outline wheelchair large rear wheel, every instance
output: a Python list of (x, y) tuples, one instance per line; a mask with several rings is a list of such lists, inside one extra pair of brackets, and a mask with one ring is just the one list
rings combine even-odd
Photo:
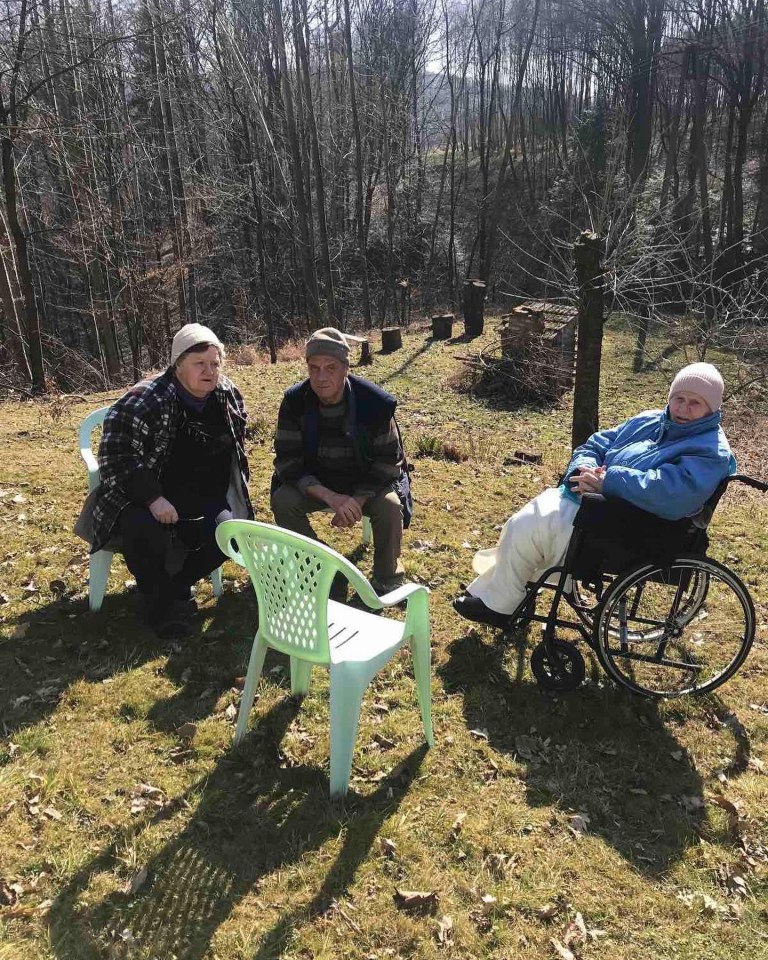
[(729, 679), (743, 663), (752, 645), (755, 631), (754, 607), (747, 588), (737, 576), (717, 561), (706, 558), (682, 557), (665, 566), (646, 564), (618, 577), (605, 593), (594, 624), (593, 639), (596, 652), (602, 666), (615, 681), (644, 696), (658, 698), (711, 691)]
[[(680, 623), (688, 623), (702, 613), (702, 609), (706, 598), (709, 585), (708, 575), (704, 570), (692, 571), (680, 602), (677, 616)], [(570, 595), (572, 608), (589, 632), (594, 630), (594, 622), (599, 605), (592, 589), (573, 579)], [(629, 633), (630, 638), (634, 641), (655, 639), (661, 635), (663, 629), (650, 625), (634, 624)], [(610, 583), (606, 588), (606, 593), (612, 588)]]

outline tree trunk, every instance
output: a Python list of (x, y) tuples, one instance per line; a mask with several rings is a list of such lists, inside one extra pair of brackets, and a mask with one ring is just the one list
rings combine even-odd
[(317, 325), (321, 319), (316, 279), (314, 267), (314, 256), (309, 229), (310, 218), (306, 203), (306, 193), (304, 169), (302, 163), (299, 136), (294, 109), (293, 94), (290, 83), (290, 74), (287, 61), (281, 0), (272, 0), (274, 26), (280, 70), (280, 77), (286, 129), (292, 164), (294, 187), (294, 196), (302, 272), (304, 280), (304, 293), (307, 303), (307, 308), (311, 321)]
[(355, 147), (356, 203), (356, 233), (361, 280), (363, 316), (367, 330), (372, 326), (370, 302), (364, 209), (362, 139), (357, 105), (356, 82), (353, 59), (350, 5), (348, 0), (344, 0), (344, 28), (348, 75), (350, 106)]
[(31, 390), (35, 394), (43, 394), (47, 388), (44, 368), (39, 317), (30, 267), (27, 238), (19, 220), (17, 204), (17, 186), (14, 147), (9, 130), (4, 119), (2, 124), (6, 127), (0, 136), (0, 150), (2, 154), (3, 183), (6, 206), (6, 213), (9, 231), (13, 240), (16, 265), (24, 307), (23, 312), (23, 327), (22, 334), (26, 342), (28, 352)]
[(575, 376), (572, 429), (572, 448), (579, 446), (598, 429), (601, 356), (604, 314), (604, 300), (602, 266), (601, 262), (605, 252), (605, 240), (592, 232), (584, 231), (574, 245), (574, 261), (579, 287), (576, 371)]

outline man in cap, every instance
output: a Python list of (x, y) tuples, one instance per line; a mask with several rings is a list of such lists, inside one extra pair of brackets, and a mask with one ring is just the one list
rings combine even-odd
[(188, 616), (194, 606), (190, 587), (222, 564), (224, 558), (215, 541), (214, 528), (223, 518), (252, 518), (253, 512), (247, 491), (248, 467), (244, 446), (246, 414), (242, 396), (233, 383), (220, 373), (225, 350), (215, 332), (198, 323), (183, 326), (173, 338), (169, 369), (135, 385), (114, 404), (105, 418), (98, 455), (100, 485), (88, 499), (75, 530), (91, 542), (92, 553), (105, 548), (120, 550), (143, 598), (147, 622), (163, 638), (180, 636), (188, 631)]
[(315, 331), (305, 343), (308, 378), (286, 391), (281, 404), (275, 438), (275, 470), (271, 502), (276, 524), (317, 540), (307, 514), (329, 508), (333, 511), (332, 526), (343, 528), (354, 526), (365, 515), (371, 519), (374, 542), (373, 587), (380, 593), (388, 592), (402, 581), (403, 568), (400, 561), (405, 499), (402, 489), (407, 483), (403, 450), (394, 416), (397, 400), (378, 386), (349, 373), (349, 346), (342, 332), (330, 327)]

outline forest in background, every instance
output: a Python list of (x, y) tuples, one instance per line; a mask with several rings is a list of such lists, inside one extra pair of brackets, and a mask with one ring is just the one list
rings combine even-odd
[(0, 18), (0, 388), (28, 393), (108, 387), (165, 362), (172, 333), (184, 322), (205, 322), (229, 343), (254, 343), (274, 354), (279, 341), (329, 322), (349, 330), (397, 322), (406, 299), (414, 311), (459, 307), (465, 277), (484, 279), (491, 299), (503, 305), (532, 294), (569, 302), (576, 294), (570, 245), (585, 228), (604, 236), (607, 304), (635, 319), (640, 343), (653, 322), (678, 323), (704, 354), (709, 343), (754, 352), (762, 342), (768, 250), (768, 120), (765, 71), (768, 27), (763, 0), (225, 0), (6, 0)]

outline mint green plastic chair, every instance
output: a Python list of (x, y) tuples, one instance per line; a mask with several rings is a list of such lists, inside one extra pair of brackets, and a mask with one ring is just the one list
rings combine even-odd
[[(92, 412), (82, 421), (79, 431), (79, 439), (80, 453), (88, 471), (88, 490), (90, 494), (100, 484), (100, 476), (98, 462), (93, 450), (92, 437), (94, 430), (102, 424), (111, 407), (105, 406)], [(113, 557), (113, 551), (103, 549), (89, 555), (89, 611), (98, 612), (101, 608), (107, 585)], [(219, 597), (223, 591), (220, 566), (211, 575), (213, 596)]]
[[(219, 548), (250, 573), (258, 600), (259, 622), (251, 653), (235, 734), (236, 745), (246, 733), (250, 713), (268, 646), (290, 656), (291, 691), (295, 695), (307, 694), (312, 666), (323, 665), (330, 669), (330, 791), (333, 796), (347, 792), (363, 694), (375, 675), (406, 642), (410, 647), (425, 738), (432, 747), (430, 672), (430, 631), (427, 587), (409, 583), (379, 598), (368, 581), (352, 563), (328, 546), (279, 527), (255, 521), (235, 520), (222, 522), (216, 532)], [(338, 571), (346, 578), (368, 608), (378, 610), (408, 601), (404, 621), (381, 617), (328, 599), (332, 582)]]

